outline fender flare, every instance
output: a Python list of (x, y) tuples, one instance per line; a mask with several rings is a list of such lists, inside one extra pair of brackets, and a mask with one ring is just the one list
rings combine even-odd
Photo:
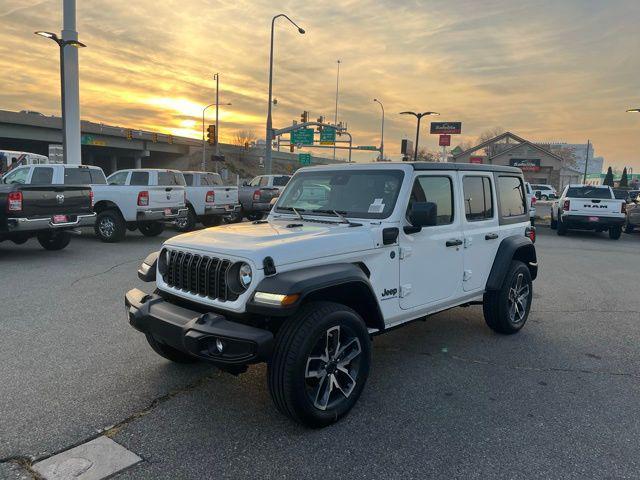
[(534, 245), (528, 237), (522, 236), (515, 236), (503, 239), (497, 251), (492, 268), (487, 281), (486, 287), (486, 291), (495, 291), (501, 288), (505, 277), (513, 260), (520, 260), (529, 268), (532, 280), (536, 279), (538, 270), (536, 250)]
[[(363, 319), (367, 325), (382, 330), (384, 329), (384, 320), (377, 300), (368, 277), (360, 266), (348, 263), (324, 265), (279, 273), (264, 279), (256, 286), (255, 292), (261, 292), (288, 295), (299, 294), (300, 298), (290, 307), (272, 307), (257, 303), (252, 297), (247, 306), (247, 310), (251, 312), (271, 316), (289, 316), (295, 312), (305, 300), (316, 295), (320, 295), (331, 288), (350, 285), (356, 289), (353, 300), (357, 303), (368, 304), (369, 314)], [(366, 295), (366, 299), (362, 299), (362, 295)]]

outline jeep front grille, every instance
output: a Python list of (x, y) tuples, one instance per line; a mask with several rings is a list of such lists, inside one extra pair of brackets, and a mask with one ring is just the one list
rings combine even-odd
[(199, 295), (221, 301), (235, 301), (239, 296), (233, 293), (228, 287), (226, 278), (228, 270), (234, 265), (231, 261), (207, 256), (172, 250), (164, 250), (160, 257), (163, 264), (162, 275), (165, 282), (169, 287), (175, 288), (195, 295)]

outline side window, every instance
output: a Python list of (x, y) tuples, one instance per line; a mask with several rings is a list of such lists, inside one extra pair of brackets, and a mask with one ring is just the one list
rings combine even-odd
[[(183, 174), (186, 184), (186, 186), (194, 186), (194, 176), (193, 174), (185, 173)], [(204, 177), (201, 178), (201, 183), (203, 183)]]
[(261, 177), (259, 184), (259, 186), (264, 187), (268, 186), (269, 184), (269, 177), (263, 176), (265, 177)]
[(501, 216), (506, 218), (523, 215), (526, 213), (526, 197), (521, 178), (513, 176), (498, 176), (498, 189), (500, 201), (500, 212)]
[(88, 168), (77, 167), (79, 168), (64, 168), (64, 185), (87, 185), (91, 184), (91, 175)]
[(121, 172), (117, 172), (113, 174), (107, 179), (109, 185), (121, 185), (119, 186), (125, 185), (129, 171), (121, 171)]
[(5, 175), (3, 179), (4, 183), (9, 184), (25, 184), (29, 173), (29, 167), (23, 168), (18, 168)]
[(446, 176), (422, 176), (417, 178), (414, 184), (410, 198), (409, 210), (414, 202), (431, 202), (436, 204), (437, 210), (437, 225), (442, 225), (451, 224), (454, 219), (453, 196), (453, 189), (451, 177)]
[(255, 177), (249, 182), (248, 186), (255, 187), (259, 185), (261, 178), (262, 177)]
[(91, 183), (97, 185), (102, 185), (106, 184), (106, 180), (104, 174), (102, 170), (98, 168), (92, 168), (91, 170), (90, 168)]
[(493, 202), (491, 185), (489, 177), (479, 176), (467, 176), (463, 178), (463, 188), (465, 208), (465, 213), (467, 221), (480, 221), (493, 218)]
[(149, 172), (141, 171), (132, 171), (131, 176), (129, 184), (137, 186), (147, 186), (149, 183)]
[(47, 167), (36, 167), (33, 171), (31, 180), (31, 184), (51, 184), (53, 179), (53, 168)]

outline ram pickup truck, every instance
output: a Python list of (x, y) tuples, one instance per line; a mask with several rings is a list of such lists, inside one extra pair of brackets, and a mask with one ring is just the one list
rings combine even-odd
[(288, 175), (261, 175), (255, 177), (249, 182), (240, 187), (239, 192), (239, 200), (242, 206), (241, 215), (252, 221), (261, 219), (270, 211), (273, 205), (272, 200), (278, 197), (287, 184), (291, 177)]
[(381, 162), (369, 164), (328, 165), (297, 170), (265, 221), (227, 225), (181, 234), (165, 241), (160, 250), (149, 255), (138, 269), (139, 278), (149, 283), (148, 292), (132, 288), (124, 298), (128, 323), (144, 334), (151, 348), (159, 355), (177, 363), (209, 362), (235, 374), (242, 373), (249, 364), (267, 362), (268, 389), (277, 408), (294, 420), (313, 427), (328, 426), (348, 413), (363, 391), (373, 359), (371, 336), (385, 333), (410, 322), (461, 305), (482, 304), (487, 327), (501, 334), (515, 334), (525, 326), (534, 297), (533, 286), (538, 267), (522, 172), (519, 168), (480, 164)]
[(176, 220), (176, 226), (178, 230), (184, 232), (192, 230), (199, 221), (206, 227), (219, 226), (224, 219), (234, 219), (239, 216), (241, 207), (238, 201), (238, 186), (225, 186), (220, 175), (216, 173), (195, 171), (184, 171), (183, 175), (185, 180), (185, 185), (188, 212), (186, 216)]
[(26, 184), (32, 174), (29, 166), (17, 168), (6, 174), (0, 185), (0, 241), (8, 240), (21, 245), (31, 238), (36, 238), (42, 247), (48, 250), (61, 250), (69, 244), (71, 238), (70, 231), (82, 226), (94, 226), (95, 214), (92, 210), (92, 192), (88, 185), (67, 185), (33, 184)]
[(570, 229), (583, 230), (593, 230), (597, 232), (608, 231), (609, 237), (615, 240), (619, 239), (626, 220), (626, 201), (616, 199), (611, 187), (602, 185), (597, 186), (574, 184), (565, 187), (559, 199), (553, 202), (551, 212), (551, 228), (556, 230), (558, 235), (565, 236)]

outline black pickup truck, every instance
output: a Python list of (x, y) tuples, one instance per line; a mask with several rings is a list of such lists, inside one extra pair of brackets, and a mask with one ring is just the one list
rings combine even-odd
[(48, 250), (60, 250), (66, 247), (70, 241), (70, 230), (84, 226), (93, 226), (95, 222), (95, 214), (92, 210), (92, 194), (90, 186), (50, 185), (0, 184), (0, 242), (8, 240), (21, 245), (31, 238), (36, 237), (41, 246)]

